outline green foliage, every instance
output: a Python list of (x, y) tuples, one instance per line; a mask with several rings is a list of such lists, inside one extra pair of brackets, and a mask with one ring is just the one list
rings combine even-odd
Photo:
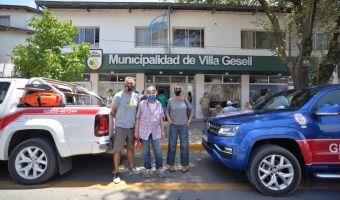
[[(184, 3), (199, 3), (222, 4), (248, 6), (261, 6), (268, 18), (263, 20), (259, 19), (253, 23), (265, 29), (273, 37), (274, 35), (277, 44), (277, 48), (271, 50), (280, 58), (282, 63), (287, 67), (293, 77), (294, 87), (302, 87), (311, 84), (319, 85), (327, 83), (335, 68), (340, 62), (340, 1), (338, 0), (247, 0), (177, 0), (177, 2)], [(296, 42), (297, 49), (292, 49), (297, 52), (295, 62), (289, 59), (290, 54), (288, 53), (287, 40)], [(317, 44), (315, 34), (319, 34), (319, 43), (322, 42), (321, 44)], [(282, 13), (286, 16), (283, 21), (279, 21), (279, 16), (283, 16)], [(310, 65), (303, 65), (306, 60)]]
[[(89, 54), (90, 44), (86, 43), (79, 45), (71, 41), (78, 36), (79, 30), (74, 26), (72, 25), (71, 20), (59, 21), (52, 11), (44, 10), (42, 18), (34, 17), (28, 20), (28, 25), (36, 30), (36, 34), (32, 37), (28, 37), (26, 40), (26, 44), (22, 44), (17, 46), (13, 49), (13, 53), (11, 57), (12, 61), (15, 65), (20, 76), (28, 78), (33, 77), (46, 77), (66, 81), (73, 81), (78, 78), (81, 77), (84, 70), (84, 64)], [(68, 53), (62, 52), (64, 44), (70, 44), (71, 48), (71, 52)]]

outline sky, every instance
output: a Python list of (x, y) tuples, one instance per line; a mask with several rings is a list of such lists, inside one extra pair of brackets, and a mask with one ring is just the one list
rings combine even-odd
[[(35, 1), (36, 0), (0, 0), (0, 4), (11, 5), (18, 5), (29, 6), (35, 8), (36, 8)], [(163, 0), (54, 0), (57, 1), (83, 1), (104, 2), (163, 2)]]

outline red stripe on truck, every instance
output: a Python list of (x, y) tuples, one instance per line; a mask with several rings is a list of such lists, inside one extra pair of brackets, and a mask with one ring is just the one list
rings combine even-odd
[(340, 164), (340, 139), (309, 139), (307, 140), (302, 140), (296, 141), (299, 145), (303, 155), (306, 165), (319, 164)]
[(27, 115), (41, 115), (39, 114), (46, 115), (96, 115), (102, 109), (100, 108), (74, 108), (70, 107), (62, 108), (58, 108), (52, 107), (54, 108), (32, 108), (21, 110), (20, 111), (9, 114), (0, 118), (0, 131), (1, 131), (11, 123), (22, 116)]

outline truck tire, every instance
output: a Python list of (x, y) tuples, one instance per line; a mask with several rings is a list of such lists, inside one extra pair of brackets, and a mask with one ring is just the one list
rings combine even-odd
[(45, 138), (33, 138), (22, 142), (16, 146), (10, 155), (8, 163), (8, 167), (10, 175), (14, 180), (22, 184), (30, 185), (33, 184), (39, 184), (44, 182), (56, 175), (58, 166), (57, 159), (57, 154), (55, 146), (51, 141)]
[(253, 152), (251, 157), (249, 161), (246, 173), (248, 178), (250, 182), (257, 190), (266, 195), (273, 196), (283, 196), (288, 195), (294, 192), (297, 188), (300, 183), (302, 175), (300, 165), (298, 161), (294, 155), (289, 151), (279, 146), (275, 145), (266, 145), (261, 147), (260, 147)]

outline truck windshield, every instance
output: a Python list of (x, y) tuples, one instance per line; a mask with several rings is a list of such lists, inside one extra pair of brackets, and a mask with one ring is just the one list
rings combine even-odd
[(301, 89), (291, 90), (280, 92), (275, 94), (265, 101), (257, 106), (255, 109), (268, 110), (297, 110), (299, 109), (307, 102), (322, 88), (318, 87), (317, 87), (315, 88)]

